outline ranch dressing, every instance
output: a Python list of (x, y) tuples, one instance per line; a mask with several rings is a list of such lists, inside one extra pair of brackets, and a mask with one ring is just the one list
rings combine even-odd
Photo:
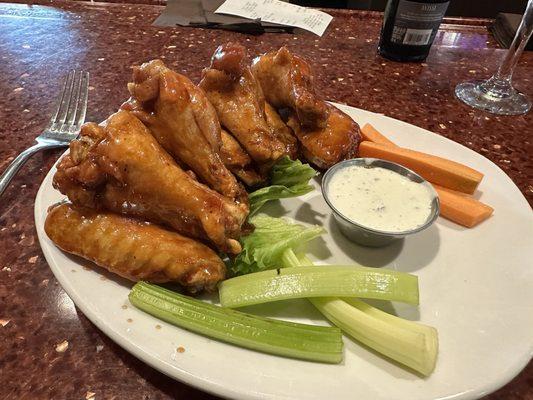
[(390, 170), (379, 167), (368, 168), (363, 166), (352, 165), (340, 169), (333, 174), (328, 186), (328, 198), (335, 208), (345, 217), (360, 225), (377, 230), (391, 232), (401, 232), (416, 228), (424, 224), (430, 215), (432, 199), (430, 191), (422, 184), (413, 182), (406, 177)]

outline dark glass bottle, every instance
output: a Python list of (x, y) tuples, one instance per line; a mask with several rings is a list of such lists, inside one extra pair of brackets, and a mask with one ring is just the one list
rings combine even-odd
[(443, 17), (449, 4), (450, 0), (389, 0), (385, 9), (384, 18), (378, 50), (379, 54), (389, 59), (397, 61), (422, 61), (426, 59)]

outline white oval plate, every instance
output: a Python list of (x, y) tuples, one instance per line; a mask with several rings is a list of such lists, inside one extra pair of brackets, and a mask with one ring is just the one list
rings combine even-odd
[[(492, 392), (512, 379), (530, 361), (533, 351), (533, 242), (533, 222), (531, 209), (523, 195), (506, 174), (486, 158), (454, 142), (418, 127), (374, 113), (338, 105), (360, 124), (371, 123), (400, 145), (446, 157), (469, 165), (485, 174), (478, 195), (482, 192), (482, 200), (495, 208), (494, 216), (474, 229), (465, 229), (441, 218), (430, 229), (384, 249), (368, 249), (354, 245), (340, 235), (318, 189), (301, 198), (284, 200), (267, 208), (271, 215), (286, 215), (305, 222), (324, 225), (329, 233), (308, 248), (313, 258), (328, 263), (357, 263), (415, 273), (420, 279), (421, 304), (419, 308), (396, 304), (381, 304), (387, 311), (434, 326), (439, 331), (440, 351), (435, 372), (427, 379), (416, 376), (345, 337), (345, 360), (337, 366), (293, 360), (264, 354), (221, 343), (167, 324), (130, 306), (127, 299), (131, 283), (114, 277), (98, 268), (87, 269), (88, 262), (69, 256), (57, 249), (47, 237), (43, 229), (47, 207), (63, 198), (52, 186), (53, 168), (43, 182), (35, 201), (35, 220), (41, 246), (52, 271), (72, 300), (95, 325), (127, 351), (167, 375), (193, 386), (228, 398), (245, 399), (407, 399), (474, 399)], [(247, 308), (251, 312), (295, 321), (325, 324), (323, 318), (307, 301), (301, 300)], [(186, 350), (182, 353), (176, 351), (179, 346)]]

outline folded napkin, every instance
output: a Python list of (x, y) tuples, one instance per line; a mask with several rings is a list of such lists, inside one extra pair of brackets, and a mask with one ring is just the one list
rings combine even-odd
[[(489, 28), (495, 38), (500, 45), (505, 48), (509, 48), (512, 41), (516, 33), (522, 18), (522, 15), (516, 14), (503, 13), (499, 13), (496, 18), (493, 24)], [(533, 36), (526, 46), (526, 50), (533, 50)]]
[(290, 26), (265, 22), (258, 20), (253, 20), (236, 16), (217, 14), (213, 13), (225, 0), (168, 0), (166, 7), (160, 16), (154, 21), (153, 25), (158, 26), (180, 26), (203, 27), (230, 30), (254, 34), (260, 34), (266, 32), (292, 32), (294, 28)]

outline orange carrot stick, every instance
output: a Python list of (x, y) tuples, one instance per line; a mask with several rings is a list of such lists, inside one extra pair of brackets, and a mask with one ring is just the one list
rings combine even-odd
[(386, 145), (393, 146), (398, 146), (391, 141), (374, 128), (371, 124), (367, 123), (361, 129), (361, 133), (363, 140)]
[(483, 177), (483, 174), (471, 168), (459, 163), (446, 159), (421, 152), (367, 141), (363, 141), (359, 147), (359, 155), (362, 157), (373, 157), (395, 162), (416, 172), (430, 182), (443, 186), (450, 189), (470, 194), (473, 194)]
[[(445, 188), (434, 183), (433, 185), (439, 196), (440, 204), (440, 216), (463, 226), (471, 228), (482, 222), (491, 216), (493, 212), (493, 208), (477, 200), (470, 197), (464, 193)], [(365, 124), (361, 129), (363, 139), (375, 143), (397, 147), (397, 145), (388, 139), (378, 131), (371, 124)]]
[(440, 214), (441, 216), (465, 227), (471, 228), (477, 225), (491, 216), (494, 210), (489, 206), (460, 192), (457, 192), (434, 184), (433, 185), (439, 196), (440, 204)]

